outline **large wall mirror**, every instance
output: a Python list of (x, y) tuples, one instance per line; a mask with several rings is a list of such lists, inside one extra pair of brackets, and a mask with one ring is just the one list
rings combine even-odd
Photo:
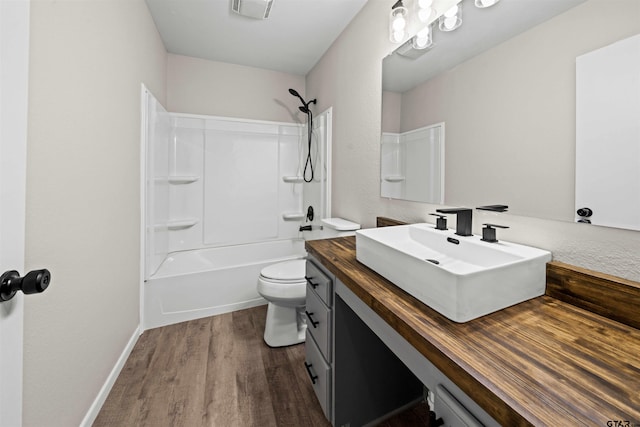
[[(444, 204), (454, 206), (509, 205), (512, 214), (576, 222), (576, 58), (640, 33), (640, 4), (635, 0), (503, 0), (488, 9), (476, 9), (471, 0), (462, 0), (463, 15), (461, 28), (449, 33), (433, 30), (434, 46), (422, 54), (399, 48), (405, 55), (391, 54), (383, 60), (382, 131), (399, 134), (439, 123), (446, 123), (446, 138), (444, 162)], [(624, 192), (628, 185), (619, 183), (610, 187), (612, 191)], [(623, 229), (634, 227), (612, 224)]]

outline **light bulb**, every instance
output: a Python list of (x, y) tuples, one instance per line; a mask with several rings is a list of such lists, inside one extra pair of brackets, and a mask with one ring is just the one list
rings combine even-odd
[(432, 10), (431, 8), (422, 8), (418, 13), (419, 20), (422, 22), (426, 23), (429, 19), (432, 13), (431, 14)]
[(479, 8), (485, 8), (490, 7), (497, 3), (500, 0), (475, 0), (475, 6)]
[(398, 15), (394, 17), (394, 18), (392, 26), (395, 31), (401, 31), (405, 28), (406, 24), (406, 21), (402, 15)]
[(445, 17), (444, 21), (444, 25), (446, 29), (450, 30), (454, 28), (457, 21), (457, 19), (454, 15), (454, 17)]
[(415, 42), (415, 44), (416, 48), (421, 49), (427, 46), (428, 42), (428, 40), (429, 39), (425, 38), (416, 37)]
[(432, 46), (432, 33), (431, 26), (428, 26), (418, 31), (415, 37), (413, 38), (412, 45), (414, 49), (424, 49), (428, 48)]
[(390, 41), (394, 43), (398, 43), (402, 41), (405, 37), (405, 30), (407, 23), (406, 16), (407, 18), (407, 9), (402, 5), (402, 1), (400, 0), (394, 5), (391, 11), (390, 15), (389, 30), (389, 35)]
[(433, 2), (433, 0), (419, 0), (419, 7), (422, 8), (429, 8), (432, 6)]
[(457, 5), (447, 10), (440, 18), (439, 23), (439, 29), (442, 31), (452, 31), (456, 29), (460, 26), (462, 22), (461, 15), (461, 8)]

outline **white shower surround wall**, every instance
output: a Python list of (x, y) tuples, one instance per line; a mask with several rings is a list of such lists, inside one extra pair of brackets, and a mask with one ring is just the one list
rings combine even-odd
[(306, 256), (304, 241), (298, 229), (303, 218), (303, 183), (289, 178), (300, 175), (306, 153), (305, 127), (298, 124), (169, 113), (148, 93), (147, 104), (147, 179), (145, 281), (142, 292), (142, 325), (147, 329), (267, 303), (257, 294), (256, 281), (261, 269), (272, 263)]

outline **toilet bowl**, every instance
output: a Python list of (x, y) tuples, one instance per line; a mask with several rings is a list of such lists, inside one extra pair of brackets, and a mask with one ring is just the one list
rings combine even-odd
[(268, 301), (267, 315), (264, 334), (264, 341), (271, 347), (278, 347), (292, 345), (305, 341), (306, 324), (304, 313), (306, 298), (306, 285), (305, 274), (306, 262), (303, 258), (274, 264), (266, 267), (262, 270), (258, 279), (257, 289), (259, 294)]
[[(263, 268), (258, 279), (257, 292), (268, 301), (267, 315), (264, 334), (264, 341), (271, 347), (279, 347), (297, 344), (305, 341), (306, 325), (305, 310), (307, 285), (305, 277), (306, 263), (305, 258), (273, 264)], [(360, 225), (340, 218), (328, 218), (322, 220), (323, 227), (317, 232), (305, 232), (305, 240), (353, 235)]]

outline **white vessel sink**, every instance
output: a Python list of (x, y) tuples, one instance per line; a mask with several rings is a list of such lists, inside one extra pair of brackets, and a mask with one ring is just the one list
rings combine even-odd
[(479, 236), (460, 237), (451, 230), (436, 230), (432, 224), (413, 224), (360, 230), (356, 232), (356, 259), (430, 307), (456, 322), (465, 322), (518, 303), (544, 294), (546, 283), (546, 263), (551, 260), (551, 253), (544, 250), (502, 241), (491, 243), (482, 241)]

